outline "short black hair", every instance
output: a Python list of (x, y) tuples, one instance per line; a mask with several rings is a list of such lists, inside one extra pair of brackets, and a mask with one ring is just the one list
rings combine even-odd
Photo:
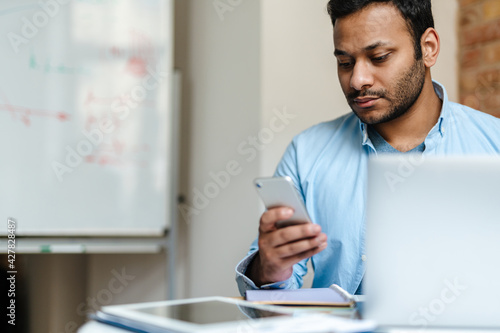
[(327, 5), (327, 9), (332, 21), (332, 23), (335, 27), (336, 20), (350, 15), (363, 9), (369, 5), (376, 3), (388, 3), (394, 5), (402, 15), (414, 40), (415, 56), (417, 60), (422, 59), (422, 51), (420, 42), (422, 36), (427, 29), (431, 27), (434, 28), (434, 22), (432, 10), (431, 0), (330, 0)]

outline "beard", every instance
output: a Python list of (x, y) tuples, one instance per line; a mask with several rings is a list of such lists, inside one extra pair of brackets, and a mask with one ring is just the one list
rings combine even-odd
[[(389, 122), (400, 117), (409, 111), (421, 94), (425, 81), (425, 67), (422, 59), (415, 60), (411, 67), (399, 77), (391, 88), (392, 93), (385, 89), (377, 90), (379, 91), (372, 90), (356, 91), (347, 94), (347, 99), (352, 110), (363, 123), (370, 125), (374, 125)], [(388, 111), (383, 114), (376, 117), (373, 116), (367, 117), (366, 114), (361, 114), (354, 109), (354, 99), (367, 96), (373, 96), (386, 99), (390, 104)]]

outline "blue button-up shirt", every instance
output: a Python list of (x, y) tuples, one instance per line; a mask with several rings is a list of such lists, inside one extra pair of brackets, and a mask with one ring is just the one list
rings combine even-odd
[[(352, 113), (334, 120), (316, 125), (296, 136), (288, 147), (276, 171), (275, 176), (290, 176), (303, 198), (312, 221), (319, 224), (328, 237), (328, 247), (311, 258), (294, 265), (293, 274), (288, 280), (262, 286), (260, 288), (301, 288), (303, 281), (303, 277), (307, 272), (307, 260), (311, 260), (314, 273), (313, 287), (327, 287), (334, 283), (353, 294), (359, 287), (365, 272), (365, 208), (368, 158), (378, 153), (369, 137), (367, 126)], [(492, 116), (449, 101), (444, 87), (434, 81), (435, 92), (443, 102), (440, 118), (424, 140), (425, 148), (424, 155), (476, 154), (500, 154), (500, 119)], [(241, 295), (247, 289), (257, 289), (256, 285), (245, 274), (248, 265), (258, 251), (257, 239), (252, 245), (248, 254), (236, 267), (236, 278)]]

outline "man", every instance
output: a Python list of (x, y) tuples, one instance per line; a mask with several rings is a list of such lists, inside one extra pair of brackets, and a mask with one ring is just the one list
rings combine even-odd
[(430, 69), (436, 62), (440, 47), (439, 37), (434, 27), (430, 0), (330, 0), (327, 6), (334, 26), (334, 52), (338, 65), (338, 78), (352, 112), (335, 120), (317, 125), (296, 136), (286, 151), (276, 171), (276, 176), (290, 176), (301, 194), (314, 224), (293, 226), (277, 230), (275, 223), (291, 216), (291, 210), (285, 207), (268, 210), (261, 216), (258, 239), (252, 245), (248, 256), (239, 263), (236, 269), (238, 286), (242, 295), (246, 289), (265, 288), (300, 288), (306, 271), (307, 260), (311, 259), (315, 272), (313, 287), (326, 287), (335, 283), (352, 293), (361, 293), (366, 259), (364, 246), (365, 190), (368, 157), (381, 153), (420, 153), (425, 155), (462, 154), (500, 154), (500, 119), (449, 101), (444, 87), (432, 81)]

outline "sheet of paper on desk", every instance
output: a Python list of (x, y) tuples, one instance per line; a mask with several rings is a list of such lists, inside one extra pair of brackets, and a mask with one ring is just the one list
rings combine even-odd
[[(272, 329), (266, 328), (266, 331), (252, 330), (251, 324), (247, 327), (249, 328), (248, 332), (252, 332), (256, 333), (260, 332), (265, 333), (312, 333), (340, 333), (371, 332), (377, 327), (375, 322), (366, 320), (352, 320), (326, 315), (305, 315), (303, 316), (295, 317), (280, 325)], [(246, 332), (243, 327), (242, 332)]]

